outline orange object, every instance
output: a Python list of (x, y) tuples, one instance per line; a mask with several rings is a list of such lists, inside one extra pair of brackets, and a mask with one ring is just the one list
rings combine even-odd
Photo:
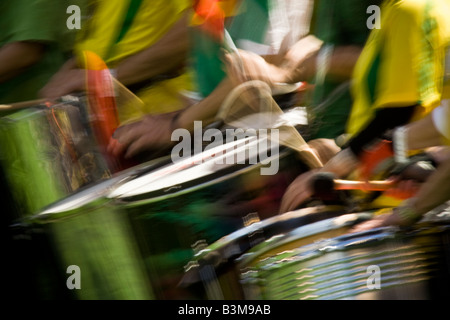
[(392, 142), (387, 140), (383, 140), (369, 150), (365, 150), (361, 155), (360, 159), (361, 161), (360, 170), (361, 180), (369, 180), (372, 176), (375, 169), (384, 161), (395, 156), (392, 147)]
[[(361, 160), (360, 171), (361, 179), (367, 182), (373, 177), (375, 171), (385, 161), (394, 157), (394, 152), (392, 146), (392, 142), (387, 140), (382, 140), (382, 141), (369, 150), (365, 150), (361, 156)], [(410, 181), (399, 181), (390, 179), (386, 181), (386, 185), (391, 187), (378, 191), (385, 191), (385, 195), (392, 198), (403, 200), (412, 197), (417, 193), (418, 189), (416, 185), (412, 186)]]
[(194, 14), (190, 25), (199, 26), (207, 33), (219, 41), (222, 41), (224, 36), (224, 28), (225, 18), (234, 15), (236, 10), (237, 0), (197, 0), (194, 6)]
[(113, 78), (105, 62), (96, 54), (90, 51), (83, 51), (83, 62), (86, 73), (86, 89), (88, 96), (89, 111), (90, 123), (98, 144), (106, 159), (109, 167), (112, 172), (117, 172), (129, 166), (125, 164), (122, 160), (113, 156), (107, 152), (107, 147), (114, 132), (118, 128), (120, 124), (116, 101)]

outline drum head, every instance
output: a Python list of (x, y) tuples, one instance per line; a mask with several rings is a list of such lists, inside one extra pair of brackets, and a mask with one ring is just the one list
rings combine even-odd
[[(410, 228), (384, 227), (361, 232), (349, 233), (346, 227), (353, 219), (352, 214), (318, 222), (304, 227), (300, 227), (287, 234), (277, 238), (273, 238), (254, 248), (240, 258), (237, 268), (240, 273), (240, 281), (249, 299), (273, 299), (277, 300), (296, 299), (317, 299), (322, 300), (351, 299), (428, 299), (448, 297), (450, 293), (450, 267), (448, 262), (449, 252), (448, 238), (450, 229), (448, 217), (432, 215)], [(341, 230), (341, 235), (333, 235), (332, 230)], [(310, 237), (314, 235), (321, 237)]]
[(76, 192), (48, 206), (38, 213), (28, 219), (33, 222), (49, 222), (61, 218), (66, 217), (79, 212), (87, 212), (89, 208), (94, 208), (101, 203), (110, 201), (109, 194), (122, 185), (130, 181), (166, 165), (170, 162), (170, 157), (162, 157), (130, 168), (113, 175), (112, 177), (80, 189)]
[[(148, 202), (153, 202), (160, 201), (191, 192), (206, 187), (242, 174), (246, 172), (258, 170), (268, 165), (260, 162), (256, 163), (250, 163), (248, 150), (255, 148), (261, 153), (268, 150), (259, 150), (259, 140), (254, 137), (249, 137), (228, 143), (222, 146), (218, 146), (194, 156), (166, 166), (157, 171), (139, 177), (122, 185), (109, 194), (109, 197), (117, 199), (126, 203), (130, 203), (142, 200)], [(281, 147), (278, 154), (272, 155), (265, 159), (265, 163), (271, 163), (271, 161), (283, 161), (283, 159), (293, 155), (293, 150)], [(243, 162), (241, 157), (242, 154), (246, 154)], [(299, 161), (298, 171), (300, 171), (301, 166)], [(241, 163), (237, 163), (240, 158)], [(294, 167), (291, 171), (296, 171)]]
[(247, 261), (253, 255), (248, 252), (254, 250), (258, 253), (261, 246), (266, 247), (276, 239), (282, 242), (281, 238), (289, 239), (297, 234), (302, 234), (306, 237), (311, 235), (329, 230), (332, 225), (338, 226), (347, 225), (361, 221), (361, 219), (368, 219), (371, 215), (368, 213), (357, 215), (347, 215), (344, 207), (338, 206), (317, 206), (319, 207), (306, 208), (272, 217), (252, 224), (223, 237), (214, 243), (199, 251), (192, 260), (186, 267), (185, 275), (181, 284), (186, 286), (200, 281), (201, 277), (199, 274), (201, 268), (206, 265), (212, 266), (218, 270), (227, 268), (230, 264), (234, 264), (241, 260)]

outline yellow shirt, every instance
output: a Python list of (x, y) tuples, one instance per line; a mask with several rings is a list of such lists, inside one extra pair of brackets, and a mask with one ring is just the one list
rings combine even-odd
[[(109, 68), (114, 68), (123, 60), (151, 46), (164, 36), (181, 16), (183, 11), (191, 6), (190, 0), (92, 0), (90, 5), (94, 7), (92, 17), (81, 31), (75, 48), (75, 52), (79, 58), (82, 51), (87, 50), (94, 52), (106, 62)], [(137, 95), (144, 103), (144, 109), (138, 110), (133, 106), (119, 105), (119, 113), (121, 117), (121, 122), (129, 121), (149, 113), (158, 113), (174, 111), (183, 107), (183, 102), (179, 96), (180, 90), (191, 90), (191, 78), (187, 73), (175, 78), (160, 81), (146, 88), (140, 90)]]
[(360, 57), (355, 67), (352, 91), (354, 102), (347, 126), (348, 133), (354, 135), (361, 131), (371, 120), (378, 108), (418, 105), (422, 106), (412, 120), (419, 119), (439, 105), (441, 98), (445, 51), (450, 33), (449, 21), (450, 13), (450, 0), (387, 0), (381, 8), (381, 28), (372, 31)]

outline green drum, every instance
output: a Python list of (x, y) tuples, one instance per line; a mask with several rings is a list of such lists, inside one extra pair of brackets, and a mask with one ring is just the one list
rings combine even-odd
[[(345, 231), (344, 224), (339, 221), (342, 217), (301, 227), (281, 237), (269, 240), (252, 249), (249, 253), (239, 259), (240, 280), (243, 285), (246, 299), (295, 300), (330, 300), (345, 299), (378, 300), (448, 299), (450, 295), (450, 248), (449, 244), (450, 234), (450, 211), (443, 211), (425, 219), (410, 229), (401, 229), (389, 227), (354, 233), (343, 232), (342, 236), (326, 236), (329, 230), (339, 228)], [(325, 235), (312, 241), (305, 236), (314, 235)]]
[[(7, 111), (2, 110), (0, 121), (0, 164), (2, 195), (2, 224), (7, 240), (8, 272), (4, 274), (10, 281), (8, 286), (10, 295), (23, 299), (27, 297), (33, 299), (63, 298), (68, 291), (58, 273), (47, 272), (54, 269), (54, 255), (48, 248), (47, 236), (23, 226), (22, 220), (35, 214), (47, 206), (71, 194), (84, 187), (105, 179), (110, 176), (104, 157), (99, 151), (96, 141), (91, 133), (88, 114), (83, 97), (73, 97), (52, 105), (39, 104)], [(63, 286), (62, 291), (58, 289), (61, 282)]]
[[(151, 285), (143, 264), (138, 245), (127, 215), (108, 195), (117, 187), (145, 173), (156, 169), (167, 164), (170, 159), (162, 158), (126, 170), (92, 186), (82, 188), (73, 194), (49, 206), (39, 213), (22, 220), (23, 230), (35, 240), (40, 236), (44, 235), (49, 246), (43, 249), (56, 260), (52, 261), (53, 270), (45, 270), (37, 277), (46, 278), (49, 272), (57, 274), (63, 283), (57, 283), (59, 292), (64, 288), (69, 299), (98, 300), (137, 300), (154, 298)], [(51, 287), (40, 289), (50, 292), (56, 291)], [(50, 286), (55, 286), (54, 281), (46, 284)], [(58, 299), (58, 297), (49, 296), (48, 299)]]
[(270, 155), (270, 160), (278, 161), (278, 172), (272, 175), (261, 175), (261, 168), (268, 166), (261, 162), (237, 164), (218, 161), (218, 154), (225, 149), (224, 156), (233, 156), (242, 150), (237, 147), (245, 141), (250, 144), (244, 146), (250, 148), (259, 140), (252, 137), (220, 146), (175, 163), (169, 158), (159, 159), (124, 172), (119, 175), (78, 191), (28, 219), (29, 229), (39, 229), (48, 236), (57, 259), (58, 272), (69, 279), (68, 268), (79, 267), (81, 288), (71, 290), (76, 299), (197, 299), (205, 297), (204, 289), (187, 290), (177, 285), (184, 272), (184, 267), (193, 256), (196, 243), (211, 242), (242, 227), (244, 218), (250, 213), (263, 220), (277, 214), (281, 198), (285, 189), (305, 168), (294, 151), (280, 147), (280, 152)]
[(13, 197), (15, 216), (19, 218), (36, 213), (44, 207), (74, 192), (81, 187), (94, 183), (110, 176), (104, 157), (99, 151), (98, 147), (86, 123), (85, 103), (81, 100), (56, 104), (50, 107), (39, 105), (11, 113), (0, 118), (0, 163), (5, 174), (5, 180)]
[(192, 258), (197, 248), (205, 243), (212, 243), (226, 235), (243, 227), (245, 217), (252, 214), (262, 220), (277, 214), (282, 196), (286, 188), (305, 168), (294, 151), (286, 148), (280, 148), (280, 152), (271, 155), (269, 159), (278, 161), (278, 173), (271, 175), (261, 175), (261, 168), (265, 166), (260, 161), (252, 165), (249, 161), (241, 164), (221, 162), (217, 156), (227, 149), (226, 156), (233, 156), (240, 152), (239, 144), (247, 142), (250, 149), (259, 139), (247, 138), (223, 145), (176, 163), (172, 166), (142, 176), (122, 185), (110, 194), (124, 210), (129, 217), (143, 257), (157, 299), (202, 299), (206, 297), (203, 287), (199, 285), (195, 290), (186, 289), (178, 285), (184, 273), (184, 267)]

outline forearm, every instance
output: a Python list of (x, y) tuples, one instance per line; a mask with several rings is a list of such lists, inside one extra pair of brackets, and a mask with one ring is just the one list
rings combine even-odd
[(119, 81), (126, 85), (134, 84), (146, 80), (173, 70), (184, 64), (186, 60), (189, 45), (188, 36), (188, 16), (186, 12), (181, 19), (175, 23), (171, 29), (160, 40), (150, 47), (133, 56), (126, 59), (117, 66), (117, 77)]
[(4, 45), (0, 50), (0, 83), (8, 80), (23, 72), (23, 70), (39, 61), (42, 57), (44, 52), (44, 46), (46, 45), (36, 42), (17, 42)]
[(343, 150), (325, 164), (322, 170), (326, 172), (331, 172), (341, 178), (346, 176), (355, 169), (359, 162), (359, 158), (367, 146), (377, 139), (382, 137), (386, 130), (393, 128), (408, 121), (413, 113), (415, 106), (410, 107), (390, 108), (383, 109), (378, 112), (373, 120), (345, 146)]
[(406, 126), (407, 132), (407, 145), (410, 150), (424, 149), (428, 147), (437, 146), (441, 145), (442, 143), (441, 135), (437, 130), (434, 125), (431, 114), (419, 121), (416, 121)]
[(353, 74), (353, 70), (360, 55), (363, 47), (357, 46), (343, 46), (341, 47), (336, 47), (333, 52), (330, 62), (329, 70), (328, 71), (328, 75), (334, 79), (342, 79), (344, 80), (351, 79)]
[[(309, 80), (315, 76), (318, 70), (317, 66), (319, 53), (323, 43), (319, 39), (309, 36), (297, 43), (286, 55), (282, 63), (282, 67), (286, 83), (292, 83)], [(362, 50), (361, 46), (340, 46), (334, 48), (329, 58), (329, 65), (326, 75), (331, 78), (340, 80), (351, 79), (353, 70)]]
[(279, 82), (294, 83), (308, 80), (315, 74), (317, 57), (323, 42), (313, 36), (307, 36), (296, 43), (286, 54), (281, 62), (282, 80)]
[(225, 97), (230, 93), (233, 88), (231, 81), (228, 78), (224, 79), (212, 93), (204, 99), (197, 103), (183, 110), (177, 120), (176, 127), (179, 128), (184, 128), (192, 131), (194, 125), (194, 121), (203, 121), (203, 126), (205, 126), (212, 122), (220, 109), (220, 108)]
[(417, 213), (422, 215), (436, 207), (444, 203), (450, 199), (450, 161), (446, 161), (438, 166), (436, 170), (422, 186), (417, 194), (413, 205)]
[(397, 107), (385, 108), (378, 110), (373, 120), (359, 133), (349, 142), (349, 146), (353, 153), (358, 157), (364, 150), (364, 148), (377, 139), (381, 138), (386, 131), (405, 124), (410, 120), (415, 110), (415, 106), (409, 106), (407, 107)]

